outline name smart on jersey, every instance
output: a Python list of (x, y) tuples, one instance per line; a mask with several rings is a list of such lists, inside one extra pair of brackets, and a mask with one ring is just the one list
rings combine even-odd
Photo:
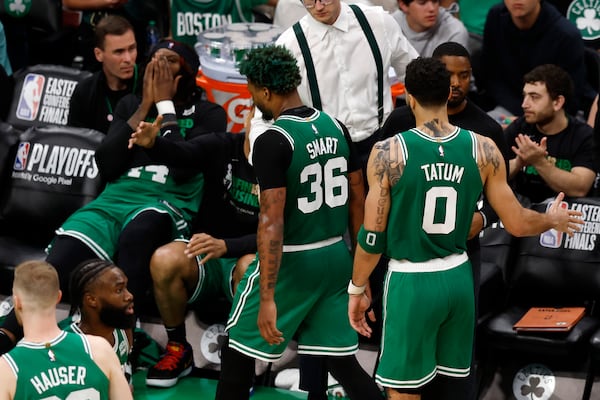
[(46, 371), (39, 374), (30, 379), (30, 382), (37, 392), (41, 395), (46, 391), (55, 387), (63, 385), (85, 385), (85, 380), (87, 372), (86, 368), (81, 366), (61, 366), (59, 367), (51, 368)]
[[(569, 206), (567, 202), (561, 202), (561, 207), (570, 209), (582, 212), (582, 219), (584, 222), (579, 232), (574, 232), (572, 237), (554, 230), (550, 230), (545, 232), (540, 235), (540, 246), (551, 248), (557, 248), (561, 247), (565, 249), (588, 251), (594, 251), (597, 243), (597, 238), (600, 233), (600, 207), (595, 205), (573, 203)], [(552, 203), (548, 203), (548, 208), (550, 207)]]
[(231, 15), (225, 15), (210, 13), (182, 12), (177, 12), (176, 16), (177, 20), (176, 33), (177, 36), (184, 36), (197, 35), (205, 30), (220, 26), (227, 25), (232, 23), (232, 19)]
[(319, 137), (314, 140), (306, 145), (306, 149), (309, 155), (310, 159), (314, 159), (320, 155), (329, 154), (337, 154), (338, 140), (339, 139), (330, 137)]
[(95, 150), (37, 143), (22, 142), (19, 144), (17, 154), (13, 166), (12, 178), (44, 183), (51, 185), (57, 184), (70, 186), (73, 182), (73, 178), (81, 178), (85, 177), (93, 179), (98, 175), (98, 169), (94, 158)]

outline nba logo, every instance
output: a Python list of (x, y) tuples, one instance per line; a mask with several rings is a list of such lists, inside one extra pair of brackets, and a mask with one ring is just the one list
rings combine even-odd
[[(563, 232), (559, 232), (553, 229), (543, 232), (540, 236), (540, 245), (547, 248), (558, 248), (562, 245), (562, 241), (564, 233)], [(562, 201), (559, 206), (560, 208), (564, 209), (568, 209), (568, 205), (566, 202)], [(553, 202), (551, 202), (547, 206), (547, 210), (552, 206)]]
[(27, 162), (29, 150), (30, 150), (30, 142), (21, 142), (19, 144), (13, 167), (14, 171), (21, 171), (25, 170)]
[(23, 84), (16, 112), (17, 118), (29, 121), (34, 121), (37, 117), (40, 106), (45, 79), (44, 75), (34, 74), (26, 74)]

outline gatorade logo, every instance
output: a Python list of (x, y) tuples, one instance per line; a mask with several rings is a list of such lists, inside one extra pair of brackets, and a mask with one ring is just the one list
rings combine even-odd
[(34, 143), (32, 145), (28, 142), (23, 142), (19, 144), (17, 155), (13, 167), (14, 171), (18, 171), (56, 175), (67, 177), (81, 178), (86, 177), (93, 180), (98, 174), (98, 169), (94, 157), (94, 150)]
[(30, 12), (32, 0), (4, 0), (4, 4), (5, 10), (10, 16), (19, 18), (26, 16)]
[(575, 24), (584, 40), (594, 40), (600, 38), (600, 0), (573, 0), (571, 3), (567, 11), (567, 17), (571, 22)]

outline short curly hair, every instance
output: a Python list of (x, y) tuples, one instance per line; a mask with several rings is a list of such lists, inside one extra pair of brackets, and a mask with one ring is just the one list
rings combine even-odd
[(440, 106), (446, 104), (450, 90), (450, 74), (443, 63), (439, 60), (434, 58), (419, 57), (411, 61), (407, 66), (405, 78), (405, 88), (408, 93), (417, 99), (420, 104), (427, 107), (436, 106)]
[(240, 62), (240, 73), (246, 76), (247, 80), (257, 86), (265, 87), (277, 94), (284, 95), (290, 93), (296, 89), (301, 82), (301, 78), (300, 71), (295, 58), (289, 50), (282, 46), (270, 45), (253, 49), (247, 53), (246, 57)]

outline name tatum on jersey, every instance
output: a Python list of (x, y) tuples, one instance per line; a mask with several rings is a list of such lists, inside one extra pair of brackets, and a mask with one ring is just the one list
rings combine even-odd
[(421, 166), (421, 169), (425, 172), (425, 177), (428, 182), (441, 180), (455, 182), (460, 183), (462, 179), (465, 167), (447, 163), (434, 163), (432, 164), (426, 164)]
[(61, 367), (49, 368), (46, 372), (42, 372), (38, 375), (31, 378), (30, 381), (33, 386), (39, 394), (40, 394), (54, 387), (68, 384), (81, 385), (85, 385), (85, 380), (87, 371), (85, 367), (79, 366), (59, 366)]

